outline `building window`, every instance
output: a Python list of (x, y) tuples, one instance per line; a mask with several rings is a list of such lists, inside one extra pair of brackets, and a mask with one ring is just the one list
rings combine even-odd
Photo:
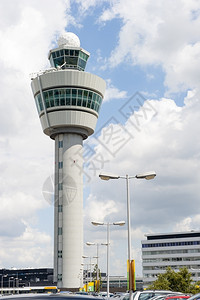
[(62, 140), (58, 142), (58, 146), (59, 148), (63, 148), (63, 140)]
[(58, 186), (58, 190), (63, 190), (63, 183), (59, 183)]
[(62, 212), (62, 205), (58, 205), (58, 212)]
[(62, 250), (58, 250), (58, 258), (62, 258)]
[(64, 168), (63, 167), (63, 162), (62, 161), (58, 163), (59, 170), (60, 169)]
[(157, 247), (164, 247), (179, 246), (197, 245), (199, 245), (200, 243), (200, 241), (188, 241), (183, 242), (179, 242), (163, 243), (157, 243), (153, 244), (155, 243), (149, 244), (142, 244), (142, 248)]
[(58, 274), (58, 281), (62, 281), (62, 274)]
[(58, 227), (58, 235), (62, 235), (62, 227)]

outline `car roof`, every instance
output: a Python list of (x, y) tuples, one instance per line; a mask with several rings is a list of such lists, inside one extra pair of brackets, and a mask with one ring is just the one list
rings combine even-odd
[(181, 298), (185, 298), (186, 299), (191, 297), (188, 295), (181, 295), (177, 294), (177, 295), (172, 296), (168, 296), (164, 299), (172, 299)]
[[(62, 293), (52, 294), (32, 294), (26, 293), (28, 294), (20, 294), (16, 295), (2, 296), (0, 299), (4, 300), (9, 299), (18, 300), (22, 299), (23, 300), (30, 300), (31, 298), (37, 300), (42, 300), (46, 299), (50, 300), (59, 299), (59, 298), (63, 300), (85, 300), (89, 299), (90, 300), (96, 299), (96, 297), (91, 295), (75, 294)], [(98, 297), (98, 299), (103, 299), (100, 297)]]

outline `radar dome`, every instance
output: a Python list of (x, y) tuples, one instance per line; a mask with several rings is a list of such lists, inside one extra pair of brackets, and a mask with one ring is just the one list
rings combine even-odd
[(80, 47), (80, 42), (79, 37), (75, 34), (71, 32), (66, 32), (60, 36), (58, 40), (58, 45), (59, 47), (65, 45), (69, 47)]

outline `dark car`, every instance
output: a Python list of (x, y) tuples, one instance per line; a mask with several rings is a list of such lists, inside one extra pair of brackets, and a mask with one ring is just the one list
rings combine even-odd
[[(96, 300), (97, 298), (93, 296), (89, 295), (76, 294), (62, 293), (59, 293), (55, 294), (22, 294), (18, 295), (2, 296), (0, 299), (3, 300), (7, 300), (5, 299), (12, 300), (52, 300)], [(103, 298), (99, 298), (97, 299), (101, 299)]]

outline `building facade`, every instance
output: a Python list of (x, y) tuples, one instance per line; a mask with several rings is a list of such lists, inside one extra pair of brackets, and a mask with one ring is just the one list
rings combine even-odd
[(2, 288), (8, 287), (7, 288), (25, 287), (43, 285), (52, 286), (53, 284), (53, 268), (31, 268), (19, 269), (15, 268), (11, 269), (4, 269), (0, 269), (0, 271), (1, 288)]
[(31, 85), (43, 131), (47, 135), (55, 141), (55, 159), (54, 208), (54, 280), (57, 284), (58, 288), (80, 288), (80, 273), (82, 261), (83, 249), (83, 141), (94, 132), (105, 90), (106, 85), (103, 79), (91, 73), (84, 72), (89, 55), (87, 51), (80, 47), (80, 40), (74, 33), (67, 33), (58, 38), (58, 48), (50, 50), (49, 54), (50, 68), (33, 76)]
[(174, 233), (154, 234), (147, 234), (145, 235), (147, 239), (142, 241), (142, 258), (143, 276), (143, 280), (144, 288), (146, 288), (157, 279), (157, 276), (162, 273), (165, 273), (166, 267), (170, 266), (173, 270), (178, 271), (182, 267), (186, 267), (191, 274), (194, 282), (200, 281), (200, 231), (192, 231), (190, 232), (178, 232)]
[[(0, 269), (1, 294), (18, 293), (27, 293), (31, 292), (42, 293), (46, 293), (50, 291), (53, 292), (57, 291), (57, 287), (53, 279), (53, 268), (25, 268), (19, 269), (15, 268), (9, 269), (3, 268), (5, 269)], [(110, 292), (123, 292), (127, 291), (127, 276), (110, 276)], [(101, 280), (102, 282), (100, 291), (107, 291), (107, 273), (101, 273)], [(94, 275), (87, 270), (84, 270), (83, 275), (83, 284), (87, 283), (91, 280), (93, 280), (92, 275)], [(136, 290), (143, 290), (143, 282), (142, 278), (137, 277), (136, 280)]]

